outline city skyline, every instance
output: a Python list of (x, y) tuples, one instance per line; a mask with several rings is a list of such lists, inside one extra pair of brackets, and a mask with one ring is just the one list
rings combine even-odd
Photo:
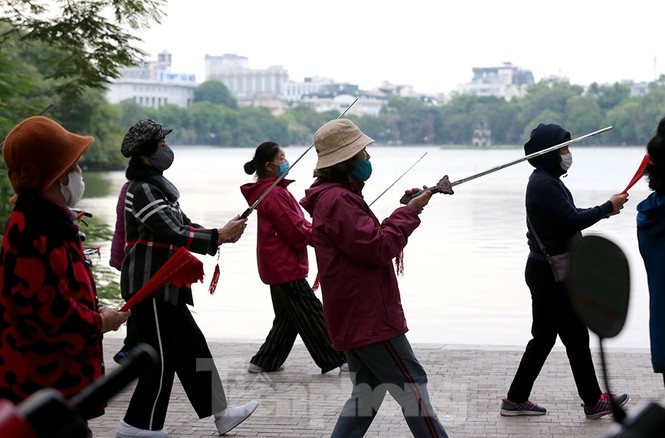
[(345, 0), (322, 4), (298, 0), (287, 0), (278, 3), (261, 0), (228, 3), (211, 0), (169, 0), (166, 5), (163, 23), (137, 35), (145, 41), (140, 46), (152, 60), (164, 49), (173, 55), (173, 71), (196, 74), (198, 82), (204, 81), (204, 56), (231, 53), (248, 58), (250, 69), (263, 69), (279, 64), (288, 71), (290, 80), (301, 81), (306, 77), (319, 76), (359, 85), (363, 89), (374, 89), (384, 81), (400, 85), (410, 85), (419, 93), (447, 93), (472, 79), (472, 67), (495, 67), (507, 62), (533, 73), (537, 82), (552, 75), (566, 77), (574, 84), (586, 85), (592, 82), (611, 83), (624, 80), (651, 81), (663, 73), (662, 62), (665, 58), (665, 49), (660, 44), (660, 12), (665, 11), (665, 5), (637, 0), (622, 8), (610, 8), (599, 2), (559, 1), (555, 8), (521, 0), (454, 2), (439, 5), (423, 0), (412, 0), (407, 8), (397, 7), (397, 2), (368, 0), (359, 3)]

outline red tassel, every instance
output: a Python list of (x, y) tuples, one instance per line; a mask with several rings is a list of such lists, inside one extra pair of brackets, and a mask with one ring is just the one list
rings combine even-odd
[(319, 276), (317, 272), (317, 274), (315, 278), (315, 280), (312, 286), (312, 290), (315, 291), (317, 291), (319, 287), (320, 283), (319, 280)]
[(210, 286), (209, 287), (209, 292), (211, 295), (215, 292), (218, 282), (220, 275), (220, 268), (218, 263), (215, 267)]
[(212, 296), (215, 293), (216, 289), (220, 276), (219, 257), (220, 259), (220, 250), (218, 247), (217, 256), (217, 263), (215, 267), (209, 288), (209, 292)]
[(404, 258), (403, 252), (400, 252), (396, 257), (395, 261), (396, 265), (396, 270), (398, 275), (403, 276), (404, 270), (404, 262), (403, 258)]

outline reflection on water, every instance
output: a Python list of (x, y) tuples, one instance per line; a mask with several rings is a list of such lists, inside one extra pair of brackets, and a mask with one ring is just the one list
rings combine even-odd
[[(527, 254), (524, 208), (524, 189), (532, 167), (524, 162), (457, 186), (454, 195), (435, 195), (421, 216), (422, 224), (412, 235), (404, 252), (405, 274), (400, 279), (402, 299), (410, 329), (408, 336), (415, 343), (507, 345), (523, 346), (530, 338), (530, 298), (523, 272)], [(204, 283), (195, 285), (195, 315), (206, 336), (213, 338), (263, 339), (271, 326), (273, 314), (268, 287), (258, 279), (255, 256), (256, 217), (253, 213), (244, 236), (237, 244), (222, 246), (219, 262), (222, 275), (215, 296), (207, 293), (209, 279), (216, 263), (216, 257), (202, 256), (207, 277)], [(371, 207), (381, 220), (397, 207), (404, 188), (432, 186), (446, 173), (454, 181), (517, 159), (524, 154), (520, 148), (483, 150), (416, 147), (370, 147), (374, 171), (363, 192), (370, 203), (427, 150), (429, 154)], [(253, 150), (201, 147), (177, 148), (175, 164), (165, 173), (180, 189), (182, 210), (193, 220), (207, 227), (219, 227), (247, 208), (239, 190), (240, 185), (251, 180), (241, 166), (252, 157)], [(643, 266), (637, 249), (635, 225), (635, 205), (650, 192), (642, 180), (631, 191), (630, 201), (620, 215), (602, 221), (584, 232), (601, 234), (613, 240), (625, 251), (630, 263), (632, 292), (629, 318), (621, 335), (606, 342), (610, 346), (648, 348), (648, 294)], [(644, 154), (643, 148), (595, 148), (571, 147), (575, 162), (564, 182), (571, 190), (578, 207), (590, 207), (604, 202), (613, 193), (621, 191), (632, 177)], [(90, 197), (91, 175), (86, 174), (86, 196), (81, 206), (110, 224), (114, 222), (116, 194), (124, 181), (124, 172), (104, 173), (104, 183), (110, 191), (109, 195)], [(311, 150), (290, 172), (289, 177), (297, 180), (289, 187), (298, 200), (311, 183), (316, 154)], [(292, 163), (305, 151), (304, 147), (286, 148), (288, 158)], [(310, 282), (316, 275), (315, 257), (310, 248)], [(108, 248), (104, 248), (103, 261), (108, 261)]]

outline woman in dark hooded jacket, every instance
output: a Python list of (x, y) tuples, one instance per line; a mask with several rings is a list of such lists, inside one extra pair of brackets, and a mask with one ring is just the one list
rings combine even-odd
[(650, 299), (650, 317), (649, 321), (651, 354), (651, 359), (654, 372), (663, 373), (665, 378), (665, 272), (663, 268), (665, 260), (665, 117), (659, 123), (656, 135), (649, 142), (647, 146), (647, 153), (652, 162), (644, 169), (644, 174), (648, 177), (649, 187), (653, 192), (637, 205), (637, 233), (639, 249), (646, 268)]
[[(581, 230), (586, 229), (602, 219), (618, 214), (627, 200), (627, 194), (614, 194), (603, 204), (589, 208), (576, 208), (572, 195), (560, 178), (572, 165), (572, 154), (567, 146), (530, 159), (529, 163), (535, 168), (529, 179), (526, 191), (527, 237), (530, 250), (525, 269), (525, 278), (532, 297), (532, 338), (528, 343), (506, 398), (503, 398), (500, 412), (502, 416), (545, 415), (546, 409), (528, 400), (536, 379), (556, 341), (558, 335), (565, 347), (579, 395), (583, 401), (584, 412), (587, 418), (599, 418), (612, 412), (612, 397), (621, 407), (629, 400), (628, 395), (615, 396), (601, 391), (595, 372), (590, 350), (588, 329), (575, 313), (569, 299), (564, 282), (557, 281), (541, 247), (542, 245), (550, 257), (567, 252), (571, 241), (581, 237)], [(561, 144), (571, 139), (570, 133), (557, 124), (539, 124), (532, 132), (524, 148), (527, 155)]]

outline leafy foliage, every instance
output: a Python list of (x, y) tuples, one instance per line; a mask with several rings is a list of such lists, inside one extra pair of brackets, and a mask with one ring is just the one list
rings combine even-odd
[(151, 24), (160, 22), (163, 16), (162, 8), (165, 0), (85, 0), (81, 1), (63, 0), (42, 1), (34, 0), (17, 0), (0, 3), (0, 9), (3, 13), (0, 22), (7, 24), (0, 36), (0, 44), (4, 45), (9, 40), (28, 46), (45, 42), (52, 50), (42, 53), (40, 61), (50, 66), (44, 77), (48, 80), (55, 80), (55, 94), (79, 96), (87, 88), (102, 88), (109, 78), (119, 78), (118, 67), (132, 65), (147, 54), (133, 46), (140, 40), (127, 31), (148, 28)]
[(112, 231), (110, 226), (93, 217), (84, 219), (79, 225), (81, 231), (85, 234), (84, 249), (88, 258), (92, 263), (92, 269), (99, 298), (105, 303), (117, 303), (120, 299), (120, 287), (118, 281), (118, 272), (102, 261), (99, 249), (102, 243), (112, 240)]
[(215, 80), (208, 80), (197, 87), (194, 91), (194, 102), (209, 102), (213, 104), (220, 104), (232, 109), (237, 108), (237, 102), (229, 90), (223, 82)]

